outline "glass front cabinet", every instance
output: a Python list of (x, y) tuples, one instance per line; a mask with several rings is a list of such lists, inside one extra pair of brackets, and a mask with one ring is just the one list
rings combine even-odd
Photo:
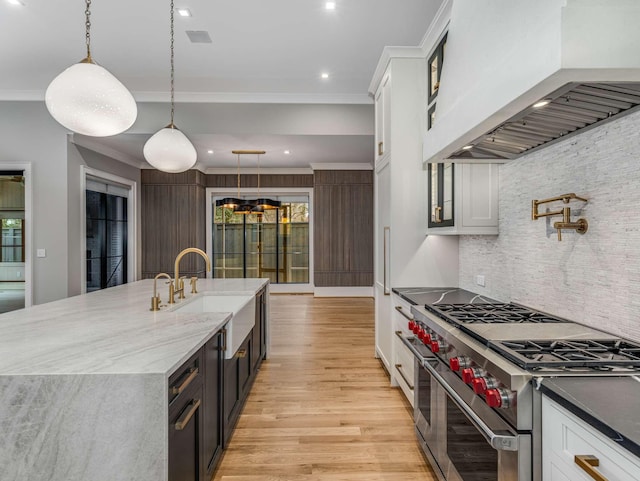
[(427, 163), (428, 187), (428, 212), (427, 233), (443, 235), (479, 234), (498, 235), (498, 164), (477, 163), (473, 164), (451, 163)]
[(436, 164), (428, 164), (429, 191), (429, 212), (428, 227), (432, 228), (454, 226), (454, 168), (453, 163), (438, 163)]

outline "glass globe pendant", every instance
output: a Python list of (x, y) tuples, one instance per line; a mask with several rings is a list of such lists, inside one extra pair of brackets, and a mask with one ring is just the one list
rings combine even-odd
[(144, 156), (148, 163), (157, 169), (166, 172), (173, 173), (177, 173), (185, 171), (191, 168), (195, 165), (197, 158), (197, 154), (196, 150), (187, 137), (174, 125), (171, 124), (155, 133), (145, 144), (143, 150)]
[(69, 130), (85, 135), (97, 137), (116, 135), (130, 128), (137, 118), (137, 106), (133, 97), (124, 85), (107, 70), (94, 62), (90, 52), (90, 8), (91, 0), (85, 0), (87, 57), (80, 62), (66, 69), (51, 82), (45, 93), (45, 105), (54, 119)]
[(175, 103), (174, 98), (174, 78), (175, 74), (174, 61), (174, 1), (170, 0), (170, 7), (170, 71), (171, 83), (170, 87), (171, 101), (171, 120), (169, 125), (157, 132), (146, 141), (143, 150), (144, 157), (149, 164), (159, 170), (170, 173), (179, 173), (188, 170), (194, 166), (197, 160), (197, 151), (187, 137), (174, 124)]

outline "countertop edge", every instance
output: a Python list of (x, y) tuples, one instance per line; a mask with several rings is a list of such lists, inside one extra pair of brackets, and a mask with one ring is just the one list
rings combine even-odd
[(587, 423), (616, 444), (625, 449), (634, 455), (640, 458), (640, 444), (624, 435), (612, 428), (605, 422), (565, 397), (557, 390), (550, 386), (546, 385), (543, 381), (537, 385), (537, 389), (545, 395), (566, 409), (573, 414)]

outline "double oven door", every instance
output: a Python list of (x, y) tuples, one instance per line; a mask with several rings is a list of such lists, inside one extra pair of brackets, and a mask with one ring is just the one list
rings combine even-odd
[(531, 481), (532, 475), (531, 434), (517, 432), (479, 397), (440, 360), (432, 356), (420, 342), (406, 337), (403, 341), (415, 355), (414, 419), (417, 437), (427, 458), (440, 479), (448, 481)]

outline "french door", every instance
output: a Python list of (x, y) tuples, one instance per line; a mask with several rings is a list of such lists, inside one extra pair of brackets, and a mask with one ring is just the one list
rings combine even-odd
[(213, 278), (269, 278), (271, 283), (309, 283), (309, 222), (308, 197), (300, 198), (282, 202), (282, 208), (266, 211), (262, 214), (239, 214), (228, 208), (216, 207), (214, 198), (214, 210), (212, 230), (213, 272)]

